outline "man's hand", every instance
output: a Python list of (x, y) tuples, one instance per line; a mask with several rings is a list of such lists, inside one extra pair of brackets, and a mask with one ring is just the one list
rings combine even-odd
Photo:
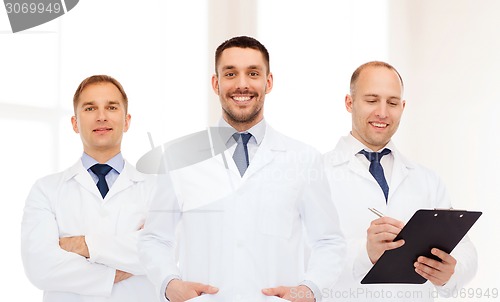
[(301, 285), (296, 287), (287, 287), (283, 286), (272, 288), (262, 289), (262, 293), (267, 296), (276, 296), (280, 298), (285, 299), (289, 301), (300, 302), (314, 302), (315, 298), (313, 293), (306, 285)]
[(166, 298), (173, 302), (183, 302), (190, 299), (200, 296), (202, 294), (216, 294), (219, 290), (218, 288), (208, 285), (199, 283), (183, 281), (177, 279), (173, 279), (168, 283), (165, 294)]
[(119, 282), (127, 279), (133, 276), (131, 273), (126, 272), (119, 270), (117, 270), (116, 269), (114, 282), (115, 284)]
[(417, 261), (414, 263), (415, 271), (422, 276), (434, 284), (438, 286), (442, 286), (447, 283), (455, 271), (455, 267), (457, 262), (455, 258), (443, 251), (436, 248), (431, 249), (431, 253), (441, 259), (441, 262), (422, 256), (418, 257)]
[(80, 255), (86, 258), (90, 257), (87, 245), (85, 241), (85, 236), (73, 236), (71, 237), (63, 237), (59, 239), (59, 244), (61, 248), (69, 252), (72, 252)]
[(404, 240), (400, 240), (393, 242), (394, 239), (404, 226), (404, 223), (395, 219), (388, 217), (381, 217), (371, 222), (370, 226), (367, 230), (367, 249), (368, 255), (372, 263), (376, 263), (381, 256), (386, 250), (390, 250), (401, 247), (404, 243)]

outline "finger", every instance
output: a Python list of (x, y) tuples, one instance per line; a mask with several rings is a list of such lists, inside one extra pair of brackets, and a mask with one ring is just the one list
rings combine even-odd
[(430, 281), (434, 284), (439, 285), (446, 283), (451, 277), (454, 272), (454, 266), (447, 263), (443, 263), (426, 257), (420, 256), (414, 264), (416, 271), (422, 276)]
[(217, 293), (219, 289), (210, 285), (198, 283), (193, 283), (193, 287), (199, 296), (200, 295), (203, 293), (208, 294), (213, 294)]
[(455, 258), (449, 254), (439, 249), (435, 248), (434, 247), (431, 251), (431, 253), (439, 258), (445, 263), (449, 263), (453, 265), (456, 265), (456, 261), (457, 262)]
[(430, 274), (422, 269), (418, 268), (415, 268), (415, 272), (422, 276), (424, 278), (428, 280), (432, 283), (438, 286), (441, 286), (445, 284), (446, 282), (437, 276)]
[(367, 231), (368, 235), (373, 234), (371, 235), (381, 234), (385, 233), (394, 235), (395, 236), (400, 233), (401, 229), (401, 228), (388, 224), (380, 224), (378, 225), (373, 225), (369, 227)]
[(379, 250), (380, 252), (381, 253), (386, 250), (391, 250), (396, 249), (400, 247), (405, 244), (404, 240), (399, 240), (395, 242), (375, 242), (371, 243), (366, 247), (373, 249)]
[[(433, 270), (437, 270), (441, 271), (442, 269), (443, 264), (439, 261), (427, 257), (421, 256), (417, 258), (417, 262), (415, 267), (421, 266), (421, 269), (424, 269), (424, 267), (427, 267)], [(425, 270), (429, 273), (430, 273), (430, 270)]]
[(373, 220), (371, 224), (374, 225), (382, 225), (384, 224), (391, 225), (400, 229), (402, 229), (404, 225), (404, 223), (403, 222), (396, 219), (389, 217), (386, 216)]
[(394, 242), (389, 242), (384, 244), (385, 250), (390, 250), (398, 248), (404, 245), (405, 241), (402, 239), (399, 240)]
[(395, 234), (387, 233), (378, 233), (380, 234), (375, 234), (369, 235), (368, 241), (369, 240), (375, 242), (392, 242), (396, 237), (396, 235)]
[(262, 290), (262, 293), (267, 296), (277, 296), (281, 298), (285, 296), (286, 292), (287, 292), (285, 287), (276, 287), (274, 288), (267, 288)]

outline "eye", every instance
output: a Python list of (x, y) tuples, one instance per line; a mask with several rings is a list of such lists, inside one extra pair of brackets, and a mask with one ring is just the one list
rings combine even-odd
[(251, 72), (248, 74), (252, 77), (258, 77), (259, 75), (259, 73), (254, 71), (255, 72)]
[(96, 109), (93, 107), (88, 107), (84, 108), (84, 111), (93, 111)]
[(111, 110), (116, 110), (119, 108), (115, 106), (109, 106), (108, 109)]
[(235, 73), (231, 72), (227, 72), (225, 75), (225, 77), (234, 77), (235, 75)]
[(396, 100), (389, 100), (388, 103), (390, 106), (394, 106), (394, 107), (399, 105), (399, 102)]

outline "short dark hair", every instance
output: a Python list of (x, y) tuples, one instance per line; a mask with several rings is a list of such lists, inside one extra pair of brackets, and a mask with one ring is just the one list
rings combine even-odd
[(254, 38), (246, 36), (238, 36), (225, 41), (216, 49), (215, 56), (215, 73), (218, 74), (217, 67), (221, 56), (223, 51), (229, 48), (237, 47), (240, 48), (249, 48), (257, 50), (263, 55), (266, 65), (268, 74), (270, 71), (270, 64), (269, 55), (268, 51), (264, 45)]
[(92, 84), (105, 83), (110, 83), (116, 86), (120, 92), (123, 98), (124, 108), (126, 114), (128, 111), (128, 98), (121, 84), (114, 78), (110, 76), (106, 75), (93, 75), (83, 80), (80, 84), (75, 92), (73, 99), (73, 103), (75, 114), (76, 116), (76, 109), (78, 104), (79, 98), (83, 90), (88, 86)]
[(401, 85), (404, 89), (404, 86), (402, 78), (398, 71), (391, 65), (388, 63), (381, 61), (372, 61), (365, 63), (358, 67), (353, 73), (351, 77), (350, 84), (350, 93), (352, 97), (355, 93), (355, 86), (360, 74), (365, 68), (370, 67), (384, 67), (394, 71), (398, 76), (400, 80), (401, 84)]

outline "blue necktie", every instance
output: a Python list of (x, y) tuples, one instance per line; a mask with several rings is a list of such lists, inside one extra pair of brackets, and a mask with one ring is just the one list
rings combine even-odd
[(234, 133), (233, 136), (237, 143), (237, 145), (233, 155), (233, 160), (234, 160), (239, 171), (241, 176), (243, 176), (249, 164), (248, 150), (247, 146), (249, 139), (253, 136), (249, 133)]
[(390, 149), (385, 148), (380, 152), (369, 152), (362, 150), (358, 153), (363, 155), (371, 162), (369, 168), (370, 172), (378, 183), (382, 190), (384, 194), (387, 203), (389, 189), (384, 173), (383, 167), (380, 163), (381, 158), (385, 155), (392, 153)]
[(109, 190), (109, 188), (106, 181), (105, 176), (111, 171), (112, 167), (106, 164), (95, 164), (90, 168), (94, 174), (98, 175), (98, 179), (97, 186), (102, 196), (102, 198), (104, 198)]

